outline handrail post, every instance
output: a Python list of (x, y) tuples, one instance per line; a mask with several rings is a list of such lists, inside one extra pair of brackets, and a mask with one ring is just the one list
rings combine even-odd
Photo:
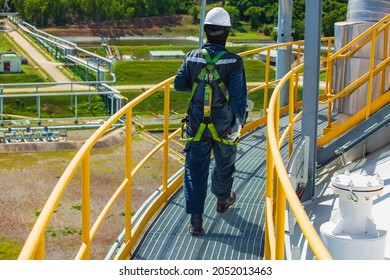
[(40, 239), (39, 244), (35, 253), (34, 258), (36, 260), (44, 260), (45, 258), (45, 239), (44, 234)]
[(131, 225), (132, 214), (131, 216), (132, 208), (132, 198), (131, 194), (132, 188), (132, 134), (132, 107), (126, 114), (126, 150), (125, 154), (126, 154), (125, 164), (126, 166), (125, 175), (128, 180), (125, 187), (125, 240), (127, 244), (130, 241), (131, 237), (132, 223)]
[(279, 260), (283, 260), (284, 258), (284, 245), (285, 225), (285, 221), (286, 199), (286, 195), (280, 183), (279, 178), (276, 179), (277, 193), (277, 210), (276, 214), (277, 218), (276, 225), (276, 259)]
[[(295, 101), (293, 105), (295, 111), (297, 108), (298, 97), (299, 83), (299, 78), (300, 76), (298, 71), (295, 76), (295, 88), (294, 95)], [(301, 63), (301, 44), (298, 44), (297, 47), (297, 62), (296, 67), (300, 65)]]
[[(389, 34), (389, 25), (387, 25), (384, 31), (384, 36), (383, 55), (383, 59), (386, 59), (388, 55), (388, 49), (387, 51), (388, 46)], [(385, 82), (384, 82), (386, 78), (386, 68), (383, 68), (382, 73), (381, 82), (382, 80), (380, 91), (380, 95), (383, 95), (385, 91), (384, 86), (385, 86)]]
[(168, 180), (168, 160), (169, 138), (168, 140), (169, 134), (169, 121), (170, 99), (170, 85), (168, 82), (165, 86), (164, 91), (164, 138), (163, 161), (163, 171), (162, 182), (163, 190), (164, 192), (167, 188)]
[[(292, 75), (289, 80), (289, 125), (291, 125), (292, 127), (294, 120), (294, 86), (294, 75)], [(293, 150), (293, 129), (290, 129), (289, 132), (288, 151), (288, 157), (290, 158), (292, 154)]]
[(267, 49), (266, 63), (265, 78), (265, 82), (266, 84), (264, 89), (263, 104), (263, 116), (265, 116), (267, 111), (268, 98), (269, 92), (269, 80), (270, 72), (269, 74), (270, 58), (270, 48)]
[[(273, 158), (271, 153), (271, 149), (269, 143), (269, 139), (267, 136), (267, 147), (266, 154), (267, 158), (266, 163), (266, 198), (271, 198), (268, 200), (266, 199), (266, 203), (272, 203), (273, 201), (273, 179), (272, 181), (274, 170), (274, 163)], [(266, 230), (265, 241), (265, 254), (264, 256), (266, 260), (269, 260), (271, 256), (271, 252), (270, 247), (271, 246), (270, 241), (271, 239), (268, 233), (268, 230)], [(265, 227), (266, 229), (270, 226), (268, 225), (274, 222), (273, 221), (269, 219), (267, 215), (266, 216)], [(272, 208), (273, 206), (269, 207)]]
[(85, 157), (82, 162), (82, 219), (82, 243), (86, 244), (86, 252), (82, 255), (82, 259), (90, 259), (90, 247), (91, 243), (90, 236), (90, 151), (88, 151)]
[(372, 94), (373, 88), (373, 83), (374, 75), (373, 75), (375, 64), (375, 57), (376, 39), (377, 29), (373, 29), (372, 32), (371, 44), (370, 55), (370, 60), (369, 75), (369, 79), (366, 106), (366, 118), (370, 117), (371, 111)]

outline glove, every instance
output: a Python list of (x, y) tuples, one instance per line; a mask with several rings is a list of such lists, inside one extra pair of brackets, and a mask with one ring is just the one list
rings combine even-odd
[(241, 122), (239, 118), (236, 118), (235, 122), (231, 130), (227, 136), (227, 140), (231, 142), (233, 142), (237, 140), (237, 139), (240, 135), (240, 131), (242, 127), (242, 126)]

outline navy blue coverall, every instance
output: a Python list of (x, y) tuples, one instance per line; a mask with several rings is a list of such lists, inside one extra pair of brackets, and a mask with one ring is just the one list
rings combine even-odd
[[(206, 128), (200, 141), (187, 142), (184, 150), (186, 154), (184, 182), (184, 191), (186, 202), (186, 213), (191, 214), (203, 214), (205, 200), (207, 192), (207, 184), (209, 172), (211, 151), (213, 150), (214, 158), (211, 175), (211, 192), (220, 200), (226, 200), (230, 195), (234, 177), (237, 146), (224, 144), (212, 139), (210, 132)], [(239, 121), (243, 126), (245, 118), (247, 94), (245, 73), (242, 58), (235, 54), (228, 52), (217, 61), (216, 68), (228, 90), (229, 102), (225, 97), (214, 80), (211, 85), (212, 91), (212, 105), (210, 118), (215, 127), (218, 134), (221, 138), (226, 138), (235, 122)], [(207, 63), (201, 50), (197, 49), (188, 52), (175, 78), (174, 86), (177, 91), (184, 91), (191, 92), (193, 84), (200, 72)], [(186, 131), (187, 137), (193, 137), (203, 120), (204, 88), (206, 81), (201, 80), (190, 103), (188, 111), (188, 121)], [(221, 51), (226, 51), (224, 46), (212, 43), (207, 43), (202, 47), (207, 50), (212, 58)]]

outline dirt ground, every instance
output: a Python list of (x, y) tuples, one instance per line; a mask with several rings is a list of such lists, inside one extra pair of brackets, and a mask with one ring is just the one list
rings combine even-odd
[[(81, 145), (94, 131), (79, 131), (68, 132), (68, 143), (73, 143), (72, 149), (61, 150), (56, 147), (50, 147), (44, 143), (33, 152), (29, 149), (21, 152), (19, 148), (6, 152), (0, 152), (0, 259), (16, 259), (39, 214), (59, 179)], [(64, 193), (56, 209), (46, 232), (46, 259), (74, 259), (81, 244), (81, 200), (80, 171), (78, 171)], [(99, 149), (94, 149), (91, 155), (91, 226), (106, 203), (123, 181), (125, 177), (125, 150), (123, 138), (123, 132), (118, 132), (115, 137), (108, 137), (103, 141), (98, 143)], [(159, 34), (161, 27), (167, 28), (171, 26), (180, 24), (182, 16), (175, 17), (158, 17), (92, 25), (82, 24), (57, 28), (46, 28), (45, 31), (58, 36), (87, 35), (98, 36), (114, 36)], [(104, 258), (110, 246), (118, 236), (125, 226), (124, 207), (124, 194), (117, 203), (110, 211), (93, 242), (91, 255), (91, 259), (100, 259)], [(132, 192), (132, 208), (135, 212), (149, 196), (161, 185), (162, 163), (161, 153), (157, 153), (141, 171), (134, 177)], [(150, 140), (138, 135), (134, 137), (133, 148), (133, 166), (141, 160), (155, 145)], [(169, 176), (173, 175), (183, 164), (179, 159), (172, 156), (169, 161)]]
[[(76, 149), (67, 151), (42, 152), (0, 153), (0, 259), (15, 259), (24, 243), (36, 219), (54, 187), (67, 166), (76, 153)], [(46, 259), (73, 259), (81, 244), (81, 199), (80, 172), (77, 172), (63, 196), (55, 212), (46, 232)], [(93, 150), (91, 157), (91, 226), (109, 199), (124, 179), (125, 170), (124, 143), (113, 146), (107, 145), (106, 148)], [(124, 212), (124, 195), (122, 195), (117, 203), (110, 211), (92, 244), (92, 259), (100, 259), (104, 258), (110, 246), (124, 228), (125, 221)], [(157, 154), (135, 178), (133, 184), (133, 210), (138, 209), (142, 204), (161, 184), (162, 165), (161, 154)], [(155, 145), (149, 140), (138, 135), (133, 140), (133, 156), (137, 164)], [(182, 165), (181, 161), (172, 156), (169, 161), (169, 175), (173, 175)], [(90, 136), (91, 131), (77, 131), (69, 138), (78, 141)]]

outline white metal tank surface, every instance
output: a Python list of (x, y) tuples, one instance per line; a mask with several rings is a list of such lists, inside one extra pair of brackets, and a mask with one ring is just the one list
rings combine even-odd
[[(384, 17), (390, 12), (390, 0), (348, 0), (347, 21), (335, 23), (335, 51), (339, 50), (362, 33)], [(345, 60), (335, 60), (333, 75), (333, 91), (338, 92), (369, 71), (371, 50), (371, 44), (363, 48)], [(349, 116), (353, 115), (366, 106), (367, 102), (368, 81), (365, 84), (355, 90), (348, 96), (336, 100), (334, 109), (339, 113), (339, 123), (343, 122)], [(383, 48), (386, 37), (382, 34), (376, 38), (375, 65), (383, 61)], [(390, 75), (385, 76), (383, 81), (379, 74), (374, 77), (374, 85), (379, 85), (383, 82), (387, 89), (390, 84)], [(379, 86), (372, 88), (372, 101), (378, 98), (381, 95)], [(387, 52), (390, 52), (390, 42), (387, 43), (388, 48)]]
[(390, 0), (349, 0), (348, 3), (347, 17), (347, 21), (369, 21), (376, 22), (382, 19), (386, 15), (390, 8)]
[(365, 172), (358, 174), (351, 174), (347, 171), (343, 174), (335, 174), (331, 180), (331, 187), (335, 194), (339, 194), (339, 208), (329, 221), (321, 225), (320, 230), (324, 242), (334, 259), (344, 259), (348, 260), (365, 259), (384, 259), (386, 236), (386, 231), (377, 229), (376, 225), (372, 216), (372, 211), (373, 199), (380, 196), (383, 190), (384, 183), (379, 175), (374, 176), (370, 176)]

